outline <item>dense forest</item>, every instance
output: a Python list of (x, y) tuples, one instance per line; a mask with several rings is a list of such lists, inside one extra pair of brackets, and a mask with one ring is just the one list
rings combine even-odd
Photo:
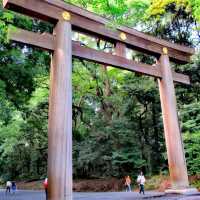
[[(150, 176), (156, 174), (168, 174), (168, 169), (166, 151), (163, 133), (163, 127), (158, 87), (156, 79), (111, 67), (97, 64), (79, 59), (73, 59), (73, 170), (74, 178), (88, 178), (121, 177), (127, 174), (135, 175), (141, 169)], [(15, 13), (3, 10), (1, 5), (0, 10), (0, 146), (0, 180), (14, 179), (23, 180), (40, 179), (46, 177), (47, 167), (47, 140), (48, 112), (49, 79), (50, 53), (31, 47), (9, 41), (9, 36), (7, 32), (9, 26), (16, 26), (27, 30), (43, 32), (52, 32), (52, 25), (36, 19), (32, 19)], [(113, 28), (119, 23), (139, 30), (163, 39), (196, 48), (196, 52), (190, 64), (184, 65), (176, 65), (172, 63), (173, 70), (190, 75), (192, 85), (188, 86), (176, 84), (176, 89), (178, 112), (183, 137), (188, 169), (190, 175), (200, 174), (200, 56), (199, 52), (200, 32), (200, 0), (194, 0), (83, 0), (66, 1), (97, 13), (110, 19), (112, 23), (107, 25)], [(97, 39), (91, 38), (82, 34), (73, 32), (73, 39), (96, 49), (109, 52), (113, 50), (113, 44)], [(132, 59), (150, 64), (154, 64), (155, 58), (140, 53), (136, 51), (127, 50), (127, 56)]]

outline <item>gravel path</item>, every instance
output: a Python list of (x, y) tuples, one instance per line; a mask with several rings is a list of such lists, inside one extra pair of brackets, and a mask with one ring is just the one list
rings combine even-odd
[[(122, 192), (109, 192), (105, 193), (74, 193), (74, 200), (143, 200), (141, 199), (146, 200), (144, 199), (151, 200), (153, 199), (158, 200), (200, 200), (200, 195), (198, 196), (180, 196), (182, 195), (176, 196), (171, 195), (166, 196), (165, 197), (163, 193), (149, 192), (148, 192), (144, 195), (139, 195), (138, 193), (132, 192), (128, 193)], [(16, 194), (11, 194), (5, 195), (5, 191), (1, 189), (0, 194), (0, 200), (45, 200), (45, 197), (44, 192), (38, 191), (19, 191), (18, 190)]]

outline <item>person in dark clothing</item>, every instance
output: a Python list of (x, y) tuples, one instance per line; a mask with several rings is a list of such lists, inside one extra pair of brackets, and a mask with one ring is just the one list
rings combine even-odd
[(12, 188), (11, 186), (12, 190), (13, 195), (16, 191), (16, 187), (17, 189), (16, 184), (13, 180), (12, 184)]

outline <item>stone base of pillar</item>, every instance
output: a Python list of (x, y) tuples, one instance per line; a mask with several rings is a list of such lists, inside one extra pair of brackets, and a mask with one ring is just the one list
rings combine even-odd
[(200, 194), (196, 188), (192, 188), (178, 189), (172, 189), (174, 188), (165, 190), (165, 193), (168, 194), (176, 194), (191, 195), (195, 195)]

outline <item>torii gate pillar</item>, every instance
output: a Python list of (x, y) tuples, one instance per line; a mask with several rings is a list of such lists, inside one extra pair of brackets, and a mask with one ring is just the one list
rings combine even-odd
[(58, 22), (55, 28), (54, 33), (54, 48), (55, 46), (52, 62), (50, 78), (51, 81), (50, 86), (49, 111), (48, 139), (48, 175), (49, 179), (48, 190), (48, 200), (72, 200), (72, 85), (71, 81), (72, 77), (72, 52), (71, 29), (71, 24), (63, 19)]
[(175, 92), (174, 84), (173, 80), (172, 71), (169, 60), (168, 51), (165, 47), (163, 53), (160, 58), (160, 64), (162, 76), (162, 79), (158, 79), (159, 84), (160, 96), (162, 111), (165, 137), (167, 150), (169, 169), (172, 186), (171, 190), (165, 191), (170, 193), (173, 192), (181, 193), (188, 192), (196, 192), (196, 189), (189, 189), (189, 184), (186, 164), (182, 139), (179, 126), (177, 110)]

